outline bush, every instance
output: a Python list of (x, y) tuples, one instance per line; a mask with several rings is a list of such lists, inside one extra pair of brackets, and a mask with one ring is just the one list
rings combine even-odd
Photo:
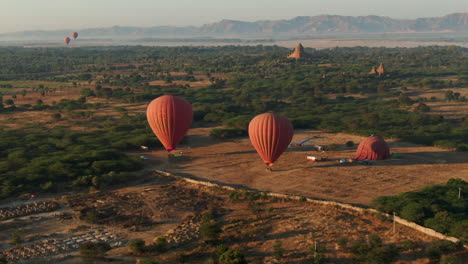
[(462, 245), (461, 244), (457, 244), (450, 241), (444, 240), (440, 240), (442, 241), (436, 241), (429, 244), (426, 249), (426, 253), (428, 257), (432, 260), (439, 260), (443, 254), (444, 255), (449, 254), (461, 249)]
[(59, 113), (54, 113), (53, 115), (52, 113), (52, 118), (56, 120), (57, 120), (61, 119), (61, 114)]
[(230, 250), (225, 251), (219, 258), (218, 260), (219, 264), (247, 264), (247, 262), (244, 256), (238, 251), (229, 249)]
[(418, 243), (415, 242), (415, 241), (407, 239), (408, 240), (404, 240), (401, 244), (401, 249), (406, 251), (407, 250), (414, 250), (418, 248)]
[(91, 242), (87, 242), (85, 243), (84, 243), (79, 246), (80, 254), (81, 256), (86, 258), (101, 257), (105, 256), (106, 252), (110, 250), (111, 248), (109, 244), (104, 242), (93, 243)]
[(208, 212), (202, 215), (202, 222), (200, 228), (200, 232), (204, 242), (209, 243), (213, 243), (217, 241), (222, 230), (218, 222), (214, 219), (213, 212)]
[(133, 253), (140, 254), (144, 252), (145, 250), (145, 241), (141, 239), (133, 239), (129, 241), (127, 245)]
[(281, 241), (277, 240), (276, 239), (274, 246), (273, 245), (274, 253), (274, 257), (278, 260), (280, 260), (283, 256), (283, 252), (282, 245)]
[(215, 250), (215, 254), (217, 258), (218, 258), (227, 251), (230, 249), (225, 245), (223, 244), (221, 244), (217, 246)]
[(155, 240), (152, 247), (154, 251), (158, 252), (159, 253), (165, 252), (167, 249), (167, 241), (165, 237), (164, 236), (160, 236), (155, 239)]
[(399, 249), (393, 245), (385, 246), (382, 242), (381, 238), (377, 234), (372, 234), (367, 241), (358, 241), (353, 243), (350, 249), (354, 256), (357, 261), (372, 264), (380, 264), (393, 263), (397, 258), (399, 254)]

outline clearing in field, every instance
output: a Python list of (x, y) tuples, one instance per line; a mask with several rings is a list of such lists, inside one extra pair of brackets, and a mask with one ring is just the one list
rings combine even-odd
[[(369, 205), (373, 198), (384, 195), (395, 195), (402, 192), (415, 190), (428, 185), (445, 183), (450, 178), (468, 179), (468, 152), (454, 152), (435, 147), (422, 146), (390, 139), (385, 139), (389, 144), (391, 153), (398, 154), (398, 158), (374, 162), (370, 165), (351, 163), (339, 163), (339, 159), (354, 157), (357, 145), (366, 137), (341, 133), (331, 133), (314, 130), (296, 130), (293, 142), (302, 139), (314, 137), (313, 144), (324, 146), (335, 144), (337, 150), (322, 152), (315, 151), (313, 146), (291, 147), (280, 157), (273, 168), (273, 172), (269, 172), (247, 138), (228, 141), (215, 140), (208, 135), (211, 128), (197, 128), (189, 130), (188, 143), (191, 149), (185, 149), (187, 145), (180, 146), (183, 157), (168, 159), (166, 152), (160, 148), (148, 154), (147, 165), (154, 169), (158, 169), (205, 180), (243, 186), (254, 189), (326, 199), (354, 204)], [(313, 162), (305, 160), (307, 156), (315, 156), (319, 159), (323, 158), (328, 161)], [(355, 143), (353, 147), (346, 147), (347, 140)]]

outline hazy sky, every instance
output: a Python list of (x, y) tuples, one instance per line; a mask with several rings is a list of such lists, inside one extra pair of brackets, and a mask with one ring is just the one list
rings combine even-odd
[(468, 12), (468, 0), (0, 0), (0, 33), (25, 30), (50, 29), (76, 29), (102, 27), (117, 25), (124, 26), (155, 26), (166, 25), (185, 26), (190, 25), (199, 26), (206, 23), (216, 22), (222, 19), (228, 19), (250, 21), (273, 19), (288, 19), (298, 16), (310, 16), (322, 14), (351, 15), (376, 15), (389, 16), (395, 18), (411, 18), (441, 16), (451, 13), (460, 12)]

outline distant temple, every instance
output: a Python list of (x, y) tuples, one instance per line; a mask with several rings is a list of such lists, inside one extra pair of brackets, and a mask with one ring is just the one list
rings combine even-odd
[(378, 74), (379, 78), (380, 77), (385, 74), (386, 71), (384, 66), (382, 62), (377, 69), (374, 65), (369, 73), (369, 74), (373, 75), (374, 74)]
[(375, 66), (374, 65), (369, 73), (370, 74), (377, 74), (377, 70)]
[(301, 43), (298, 43), (294, 51), (294, 52), (287, 56), (287, 58), (292, 58), (299, 59), (304, 57), (305, 55), (304, 48)]
[(377, 72), (379, 76), (379, 77), (383, 75), (385, 73), (385, 69), (383, 63), (381, 63), (378, 68), (377, 71)]

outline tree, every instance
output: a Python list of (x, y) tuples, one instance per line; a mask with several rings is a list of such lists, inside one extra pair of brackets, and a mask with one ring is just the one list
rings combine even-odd
[(94, 242), (88, 242), (81, 244), (79, 247), (80, 255), (85, 258), (94, 258), (101, 257), (105, 256), (106, 252), (110, 250), (111, 248), (109, 244), (104, 242), (92, 243)]
[(165, 252), (167, 249), (167, 241), (165, 237), (164, 236), (160, 236), (155, 239), (153, 244), (152, 246), (153, 250), (159, 253)]
[(220, 256), (218, 260), (219, 264), (247, 264), (247, 262), (244, 256), (238, 251), (229, 249)]
[(213, 219), (214, 220), (209, 220), (202, 223), (200, 229), (201, 234), (205, 242), (210, 243), (214, 243), (218, 239), (221, 232), (221, 229), (217, 221)]
[(274, 257), (278, 260), (280, 260), (283, 256), (283, 252), (282, 245), (281, 241), (277, 240), (276, 239), (274, 246), (273, 245), (274, 253)]
[(412, 105), (414, 102), (407, 94), (403, 93), (401, 93), (398, 99), (399, 103), (405, 105)]
[(21, 235), (21, 231), (17, 230), (17, 231), (12, 232), (10, 236), (11, 240), (11, 244), (18, 245), (22, 243), (23, 241)]
[(6, 101), (5, 99), (5, 104), (8, 105), (14, 105), (14, 101), (11, 99), (7, 99)]
[(445, 98), (447, 101), (451, 101), (455, 99), (454, 96), (454, 92), (451, 90), (449, 90), (445, 92)]
[(431, 110), (430, 107), (423, 103), (419, 103), (416, 107), (415, 110), (419, 112), (429, 112)]
[(433, 218), (428, 219), (424, 222), (425, 226), (436, 230), (441, 233), (446, 234), (449, 232), (450, 228), (454, 223), (455, 222), (448, 212), (446, 211), (439, 211), (441, 212), (437, 212)]
[(403, 207), (401, 211), (400, 216), (405, 219), (412, 222), (418, 223), (422, 223), (423, 220), (425, 216), (425, 211), (423, 206), (417, 203), (410, 203)]
[(397, 258), (399, 254), (399, 250), (396, 246), (392, 245), (388, 246), (384, 245), (380, 237), (375, 234), (369, 236), (368, 241), (358, 241), (353, 243), (350, 249), (354, 256), (357, 261), (372, 264), (386, 264), (393, 263)]
[(133, 253), (140, 254), (144, 252), (145, 248), (145, 241), (141, 239), (133, 239), (129, 241), (127, 245)]

